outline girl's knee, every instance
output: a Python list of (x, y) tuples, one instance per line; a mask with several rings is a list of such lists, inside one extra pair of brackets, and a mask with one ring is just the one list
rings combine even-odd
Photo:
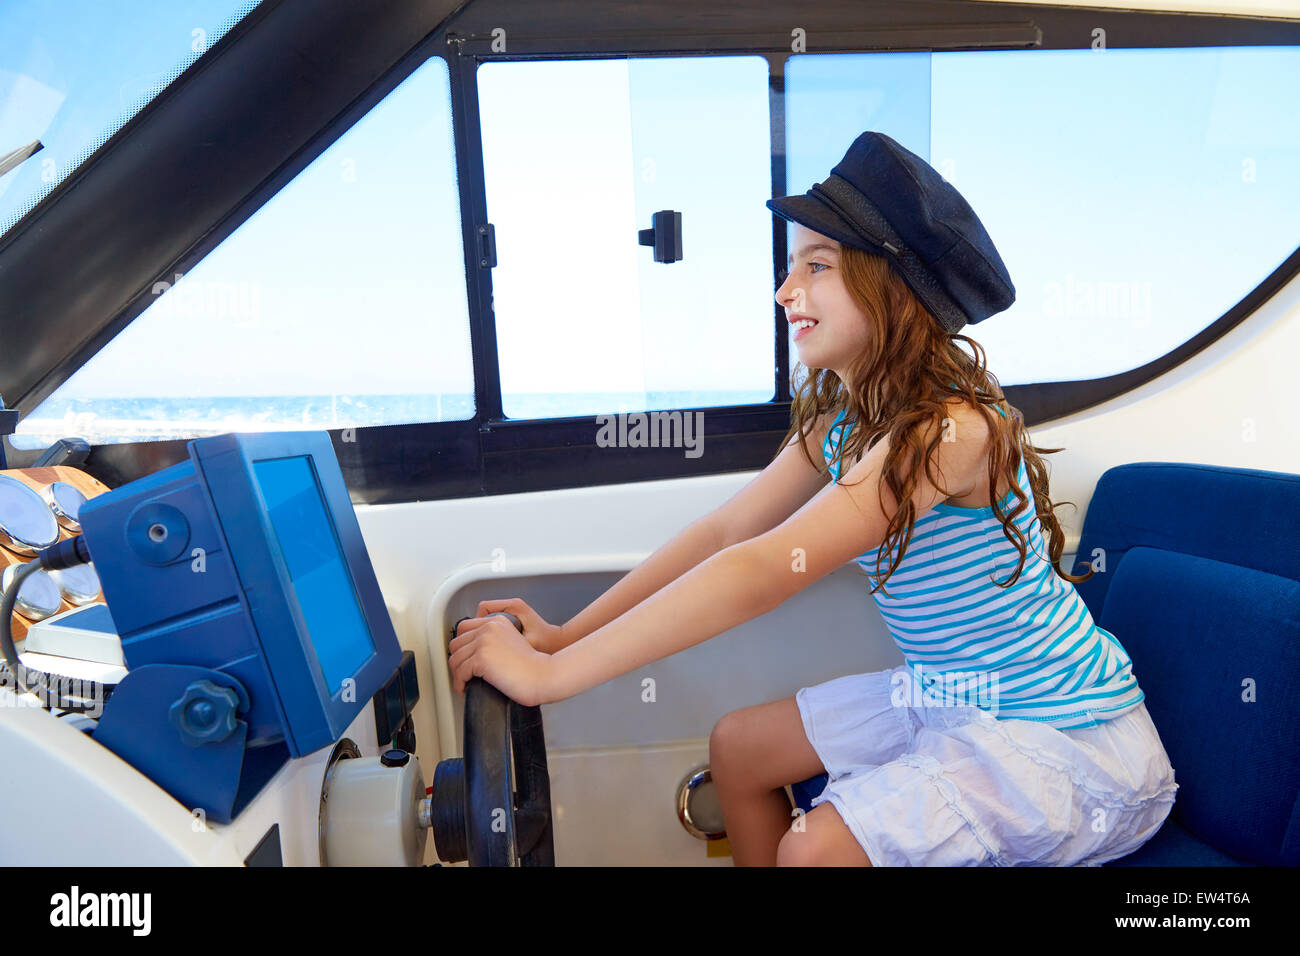
[(781, 788), (788, 784), (806, 779), (824, 771), (822, 763), (805, 736), (801, 717), (793, 697), (779, 701), (743, 708), (725, 714), (712, 729), (709, 740), (710, 765), (717, 783), (720, 771), (723, 781), (733, 787), (768, 790)]
[(787, 830), (778, 843), (776, 866), (813, 866), (818, 864), (817, 855), (811, 845), (806, 832), (800, 833), (793, 830)]
[(770, 747), (770, 742), (762, 739), (761, 728), (746, 709), (726, 713), (715, 725), (709, 737), (709, 765), (714, 784), (732, 791), (740, 790), (771, 789), (766, 779), (770, 757), (763, 748)]
[(799, 816), (778, 843), (777, 866), (871, 866), (869, 859), (849, 829), (843, 823), (835, 807), (828, 803), (815, 808), (813, 812)]
[(732, 711), (720, 718), (711, 731), (709, 739), (709, 760), (711, 768), (716, 778), (717, 769), (722, 766), (730, 767), (738, 764), (743, 765), (744, 761), (743, 752), (746, 746), (745, 722), (738, 716), (738, 712)]

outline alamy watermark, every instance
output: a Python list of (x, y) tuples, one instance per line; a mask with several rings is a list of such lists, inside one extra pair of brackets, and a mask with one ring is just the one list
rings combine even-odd
[(255, 325), (262, 315), (262, 291), (260, 283), (197, 280), (182, 273), (175, 273), (172, 280), (161, 280), (153, 284), (151, 291), (157, 300), (152, 309), (159, 315), (168, 318), (232, 319), (236, 327)]
[(655, 411), (596, 415), (598, 429), (596, 443), (598, 447), (617, 447), (686, 448), (685, 458), (698, 458), (702, 456), (704, 439), (703, 412)]
[(84, 716), (97, 719), (102, 716), (107, 697), (105, 685), (98, 681), (55, 674), (41, 674), (39, 680), (35, 672), (28, 670), (25, 676), (30, 693), (24, 691), (18, 684), (11, 672), (6, 668), (0, 671), (0, 687), (10, 691), (10, 695), (0, 695), (0, 706), (27, 707), (38, 707), (49, 710), (62, 708), (64, 702), (73, 702)]
[(891, 704), (895, 706), (918, 707), (946, 707), (973, 706), (994, 714), (998, 712), (999, 685), (997, 671), (958, 671), (926, 673), (924, 664), (917, 664), (906, 671), (895, 672), (891, 679)]
[(1152, 283), (1148, 281), (1097, 281), (1078, 279), (1071, 273), (1066, 275), (1064, 282), (1052, 281), (1045, 284), (1043, 291), (1043, 313), (1052, 318), (1095, 318), (1128, 319), (1137, 327), (1144, 327), (1150, 323), (1153, 315), (1152, 297)]
[(84, 892), (74, 883), (69, 891), (54, 894), (50, 899), (49, 923), (53, 927), (118, 927), (129, 928), (134, 936), (148, 936), (151, 931), (151, 892)]

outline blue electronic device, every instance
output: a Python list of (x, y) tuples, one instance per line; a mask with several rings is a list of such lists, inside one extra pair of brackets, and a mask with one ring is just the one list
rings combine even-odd
[(220, 823), (233, 819), (290, 756), (302, 756), (334, 743), (399, 666), (401, 654), (328, 433), (320, 431), (222, 435), (188, 442), (189, 460), (86, 501), (78, 517), (119, 637), (128, 672), (109, 699), (93, 736), (184, 803)]

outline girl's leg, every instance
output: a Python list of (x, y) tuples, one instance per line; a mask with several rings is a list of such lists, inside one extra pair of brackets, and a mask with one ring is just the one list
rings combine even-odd
[(825, 769), (805, 734), (794, 696), (730, 712), (721, 718), (710, 735), (710, 765), (712, 780), (717, 790), (735, 866), (776, 865), (778, 845), (793, 821), (792, 808), (783, 787), (823, 773)]

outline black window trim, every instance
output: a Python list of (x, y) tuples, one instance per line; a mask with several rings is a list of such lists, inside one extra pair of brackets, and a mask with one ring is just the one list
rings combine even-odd
[[(681, 410), (703, 412), (705, 455), (691, 460), (679, 449), (597, 449), (595, 416), (536, 420), (502, 419), (494, 322), (482, 304), (490, 300), (490, 272), (478, 267), (476, 230), (487, 220), (474, 74), (480, 61), (514, 59), (706, 55), (764, 55), (770, 66), (773, 195), (784, 194), (784, 61), (790, 54), (784, 28), (723, 35), (671, 26), (682, 9), (613, 7), (606, 33), (592, 33), (593, 4), (575, 12), (562, 3), (538, 2), (516, 15), (516, 7), (480, 1), (461, 4), (448, 16), (376, 4), (363, 48), (376, 63), (404, 37), (414, 38), (402, 55), (234, 206), (181, 256), (157, 271), (158, 279), (189, 270), (432, 55), (448, 60), (461, 208), (477, 409), (472, 420), (334, 429), (330, 433), (355, 503), (386, 503), (509, 493), (752, 470), (766, 466), (789, 425), (788, 342), (782, 314), (774, 304), (777, 399), (767, 404)], [(1094, 24), (1106, 25), (1112, 47), (1127, 48), (1300, 44), (1300, 22), (1262, 18), (993, 4), (953, 5), (922, 0), (901, 11), (887, 3), (826, 4), (793, 17), (809, 27), (808, 53), (859, 52), (871, 49), (1087, 48)], [(1300, 248), (1224, 316), (1170, 352), (1134, 370), (1094, 380), (1006, 386), (1005, 392), (1031, 426), (1094, 406), (1163, 374), (1228, 332), (1300, 270)], [(213, 54), (255, 42), (257, 29), (302, 30), (314, 19), (323, 42), (340, 46), (340, 33), (360, 27), (344, 10), (323, 13), (302, 0), (266, 0), (196, 63), (220, 78), (237, 66)], [(112, 487), (185, 458), (185, 440), (95, 446), (85, 468)], [(150, 303), (143, 289), (72, 354), (49, 366), (15, 403), (25, 415)], [(143, 127), (170, 102), (182, 102), (192, 78), (189, 71), (106, 143), (92, 160), (137, 146)], [(95, 169), (82, 167), (0, 241), (0, 302), (11, 288), (4, 275), (5, 254), (16, 246), (14, 233), (70, 201), (73, 180), (92, 179)], [(771, 15), (770, 9), (738, 11), (736, 4), (693, 0), (689, 8), (715, 24), (721, 11), (746, 28)], [(785, 259), (785, 231), (773, 219), (774, 277)], [(510, 53), (493, 52), (492, 27), (507, 22)], [(31, 462), (40, 452), (12, 451), (10, 468)], [(1077, 43), (1044, 43), (1043, 36), (1068, 36)], [(853, 15), (872, 27), (846, 31)], [(638, 18), (618, 32), (617, 14)], [(0, 358), (0, 383), (14, 376)], [(562, 23), (565, 16), (582, 19), (581, 30)], [(667, 18), (659, 28), (646, 28), (655, 17)]]

